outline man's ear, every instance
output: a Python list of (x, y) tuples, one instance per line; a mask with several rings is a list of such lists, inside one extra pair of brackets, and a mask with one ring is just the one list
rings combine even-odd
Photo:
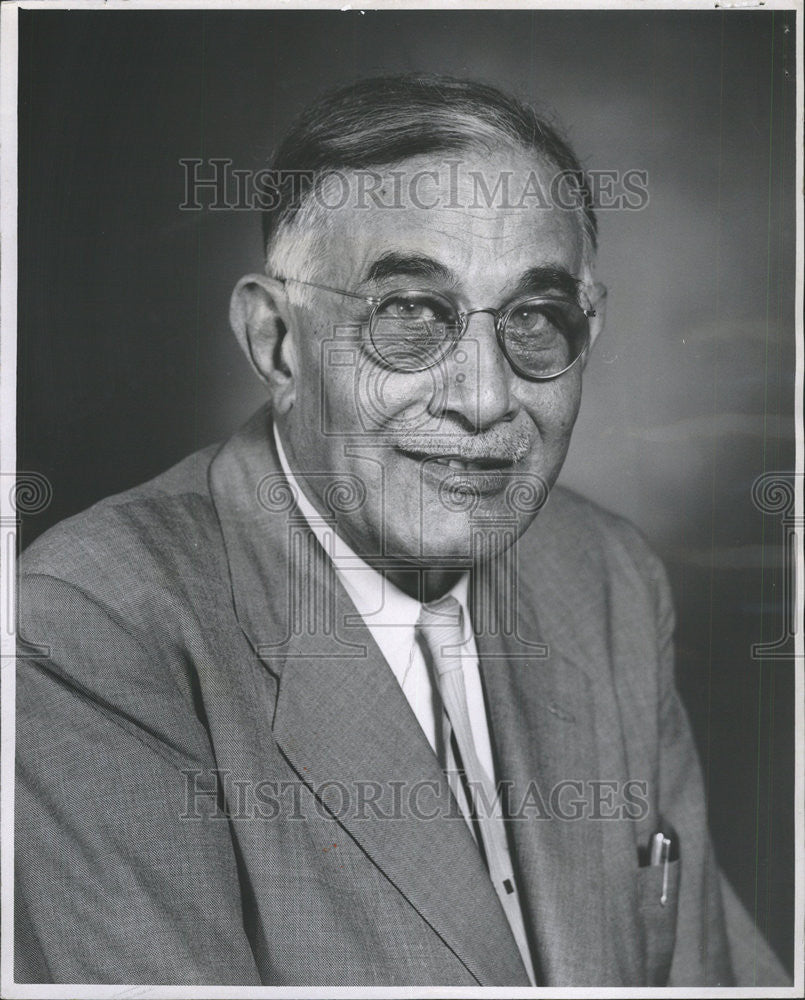
[(259, 274), (248, 274), (239, 280), (233, 291), (230, 304), (230, 324), (241, 347), (258, 376), (270, 390), (275, 411), (282, 413), (290, 409), (294, 402), (295, 392), (293, 346), (287, 333), (293, 321), (284, 285), (278, 280)]

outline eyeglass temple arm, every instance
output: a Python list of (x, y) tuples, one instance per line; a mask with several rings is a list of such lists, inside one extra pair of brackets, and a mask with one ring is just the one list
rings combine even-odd
[(284, 284), (291, 282), (302, 284), (312, 287), (360, 300), (372, 305), (378, 304), (381, 300), (373, 296), (368, 296), (340, 289), (324, 284), (293, 278), (285, 278), (274, 276), (276, 280)]

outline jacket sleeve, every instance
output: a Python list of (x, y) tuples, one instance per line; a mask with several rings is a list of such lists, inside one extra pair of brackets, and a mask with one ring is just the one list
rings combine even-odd
[(237, 865), (227, 820), (201, 807), (193, 774), (214, 767), (205, 728), (164, 664), (157, 643), (131, 629), (98, 599), (61, 580), (38, 574), (20, 582), (16, 700), (15, 877), (15, 981), (40, 983), (181, 984), (260, 984), (243, 921)]
[(674, 954), (670, 972), (669, 986), (723, 985), (752, 986), (789, 985), (790, 979), (719, 868), (707, 827), (707, 810), (701, 769), (689, 722), (675, 685), (673, 640), (674, 620), (670, 590), (664, 570), (660, 566), (656, 578), (659, 633), (660, 692), (659, 721), (660, 730), (659, 767), (660, 813), (679, 836), (679, 894)]

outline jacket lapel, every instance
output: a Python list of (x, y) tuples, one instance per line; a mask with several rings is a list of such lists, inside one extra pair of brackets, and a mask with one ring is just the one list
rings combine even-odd
[[(237, 619), (256, 653), (279, 682), (273, 736), (298, 776), (315, 792), (336, 781), (352, 795), (371, 781), (378, 811), (403, 818), (382, 822), (361, 810), (339, 808), (335, 817), (482, 985), (529, 985), (516, 946), (475, 844), (462, 818), (451, 811), (448, 784), (397, 682), (333, 572), (330, 561), (300, 517), (282, 477), (274, 450), (268, 414), (264, 409), (217, 454), (210, 471), (211, 489), (224, 535)], [(246, 829), (241, 847), (247, 869), (260, 870), (263, 844)]]
[[(495, 607), (495, 594), (515, 593), (514, 607), (505, 609), (509, 627), (502, 620), (477, 636), (499, 780), (511, 782), (508, 807), (510, 832), (541, 982), (574, 986), (631, 984), (641, 981), (640, 932), (634, 899), (636, 855), (630, 823), (589, 819), (594, 781), (620, 779), (626, 774), (615, 711), (608, 715), (609, 688), (596, 679), (607, 673), (606, 627), (579, 630), (577, 623), (601, 612), (601, 594), (588, 592), (584, 580), (592, 575), (578, 572), (567, 552), (557, 550), (549, 503), (529, 533), (538, 540), (527, 557), (528, 573), (516, 571), (525, 554), (511, 548), (474, 596), (480, 608)], [(602, 638), (582, 645), (579, 633)]]

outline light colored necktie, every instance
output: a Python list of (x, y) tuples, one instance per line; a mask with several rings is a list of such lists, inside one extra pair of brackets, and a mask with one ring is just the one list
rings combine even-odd
[[(423, 606), (416, 627), (424, 643), (443, 708), (441, 722), (440, 763), (446, 772), (450, 786), (477, 842), (476, 829), (480, 831), (481, 845), (491, 879), (502, 905), (532, 984), (536, 985), (533, 967), (506, 842), (502, 817), (494, 815), (497, 808), (497, 792), (493, 782), (478, 758), (470, 724), (461, 655), (464, 641), (462, 607), (454, 597), (449, 595)], [(462, 764), (466, 782), (461, 781)], [(456, 760), (455, 743), (460, 757)]]

